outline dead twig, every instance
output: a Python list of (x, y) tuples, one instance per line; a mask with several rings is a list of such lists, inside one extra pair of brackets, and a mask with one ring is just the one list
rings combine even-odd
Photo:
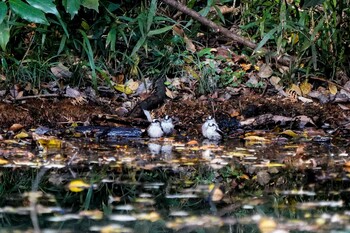
[[(188, 15), (204, 25), (205, 25), (213, 29), (215, 32), (220, 33), (229, 38), (239, 43), (252, 49), (256, 49), (257, 45), (248, 39), (241, 36), (221, 26), (216, 24), (212, 21), (202, 16), (197, 12), (180, 3), (175, 0), (162, 0), (163, 2), (167, 4)], [(292, 58), (294, 57), (280, 57), (274, 56), (273, 59), (279, 63), (286, 66), (289, 66), (294, 59)], [(263, 52), (267, 53), (270, 51), (265, 48), (262, 48)]]

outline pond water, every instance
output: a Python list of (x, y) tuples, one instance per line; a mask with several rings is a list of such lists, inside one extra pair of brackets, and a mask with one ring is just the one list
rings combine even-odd
[(306, 137), (290, 138), (259, 132), (241, 139), (228, 139), (220, 143), (205, 141), (179, 141), (171, 138), (152, 140), (146, 138), (125, 140), (117, 139), (98, 142), (90, 138), (80, 138), (60, 139), (43, 137), (32, 140), (18, 139), (1, 141), (0, 178), (0, 212), (1, 232), (181, 232), (350, 232), (349, 180), (350, 168), (348, 143), (347, 139), (316, 140)]

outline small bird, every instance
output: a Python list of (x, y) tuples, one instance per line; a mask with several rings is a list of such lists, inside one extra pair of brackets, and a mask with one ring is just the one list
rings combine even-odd
[(205, 122), (202, 126), (202, 133), (205, 138), (209, 138), (207, 136), (207, 130), (210, 123), (215, 124), (217, 127), (218, 129), (219, 127), (215, 119), (216, 118), (211, 117), (213, 116), (208, 116)]
[(162, 137), (164, 133), (162, 129), (160, 121), (157, 119), (153, 119), (150, 125), (147, 129), (147, 134), (148, 132), (149, 137), (153, 138), (157, 138)]
[(161, 122), (161, 126), (163, 131), (165, 135), (171, 135), (173, 133), (174, 127), (173, 120), (171, 116), (170, 118), (167, 114), (162, 120)]
[(209, 139), (210, 140), (218, 141), (222, 139), (222, 135), (223, 133), (219, 128), (217, 124), (215, 123), (210, 122), (207, 127), (205, 132), (203, 132), (203, 136)]

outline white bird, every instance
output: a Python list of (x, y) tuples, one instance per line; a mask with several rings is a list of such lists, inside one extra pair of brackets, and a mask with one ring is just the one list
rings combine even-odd
[(162, 119), (161, 124), (161, 126), (163, 131), (165, 135), (171, 135), (173, 132), (174, 128), (173, 119), (167, 115)]
[(209, 123), (206, 129), (205, 133), (202, 135), (210, 140), (218, 141), (222, 139), (222, 131), (221, 131), (216, 123), (211, 123), (213, 122)]
[(162, 137), (164, 133), (161, 126), (160, 121), (158, 119), (154, 119), (154, 121), (153, 119), (150, 125), (147, 129), (147, 134), (148, 132), (149, 137), (153, 138), (157, 138)]
[(211, 117), (213, 116), (208, 116), (205, 122), (202, 126), (202, 133), (205, 138), (209, 138), (207, 136), (207, 132), (208, 126), (210, 123), (214, 124), (218, 127), (216, 128), (219, 128), (217, 123), (215, 119), (216, 118)]

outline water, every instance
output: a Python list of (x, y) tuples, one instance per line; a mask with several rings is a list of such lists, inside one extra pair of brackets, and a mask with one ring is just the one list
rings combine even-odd
[(27, 231), (56, 232), (241, 232), (349, 232), (350, 213), (349, 202), (349, 164), (347, 140), (334, 140), (327, 142), (316, 142), (308, 138), (288, 139), (272, 134), (258, 133), (251, 138), (227, 140), (221, 143), (214, 143), (206, 141), (177, 141), (173, 139), (156, 140), (140, 139), (97, 142), (93, 139), (73, 138), (62, 140), (44, 137), (36, 138), (34, 142), (27, 140), (2, 141), (0, 166), (0, 210), (1, 232)]

